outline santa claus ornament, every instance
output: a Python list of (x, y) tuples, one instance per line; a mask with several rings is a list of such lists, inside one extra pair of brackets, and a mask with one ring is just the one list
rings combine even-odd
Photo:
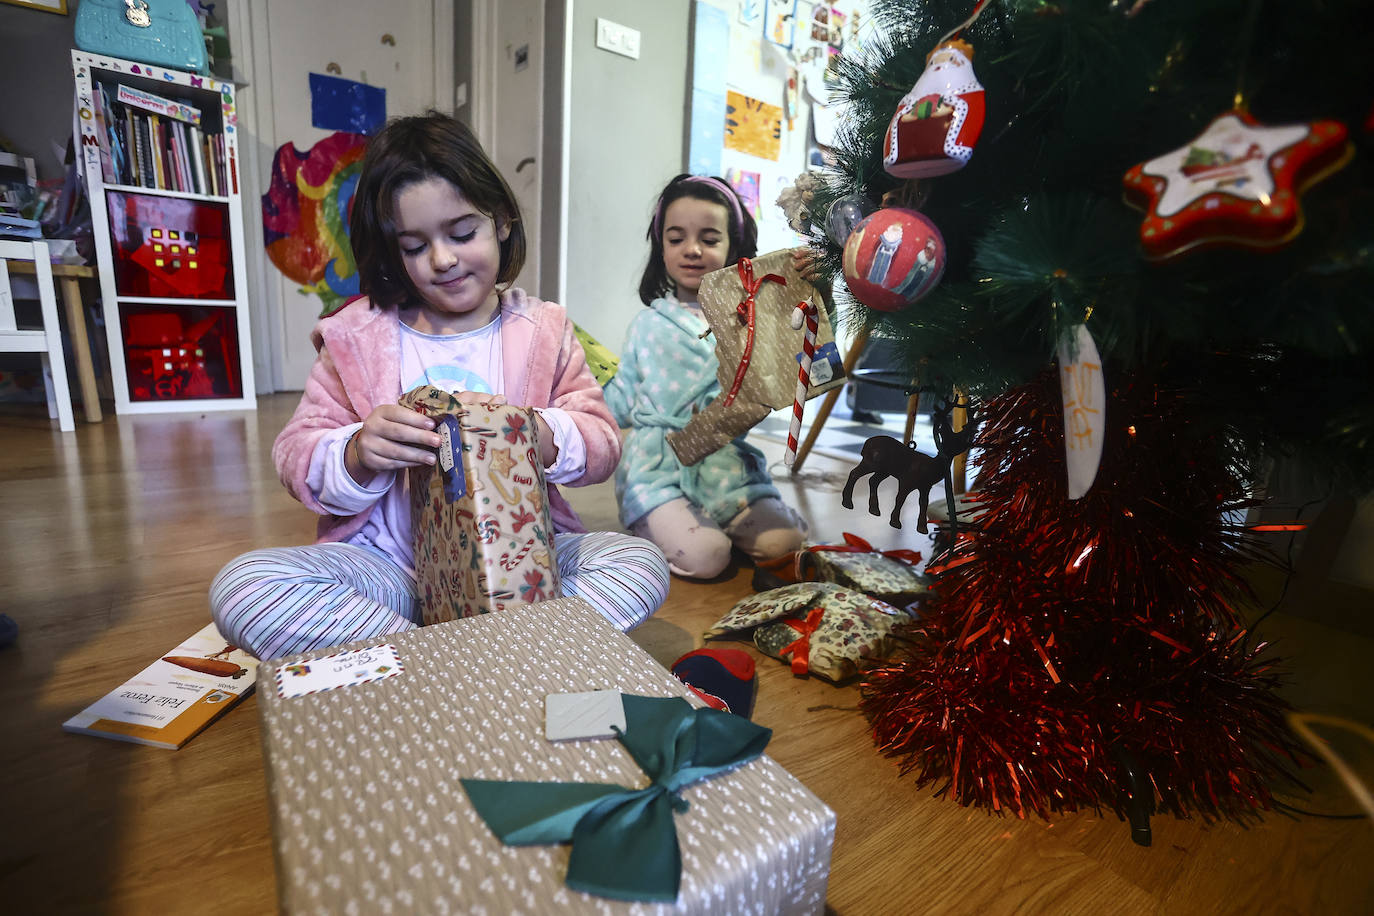
[(1226, 244), (1257, 248), (1277, 247), (1297, 237), (1304, 224), (1298, 196), (1312, 185), (1348, 164), (1353, 154), (1346, 127), (1341, 122), (1325, 120), (1286, 126), (1264, 126), (1242, 108), (1219, 115), (1196, 139), (1166, 154), (1133, 167), (1122, 178), (1128, 200), (1147, 211), (1139, 235), (1147, 259), (1164, 260), (1195, 249)]
[(890, 207), (875, 211), (859, 223), (849, 235), (844, 245), (843, 272), (847, 286), (856, 299), (871, 308), (884, 311), (897, 311), (926, 295), (937, 284), (946, 264), (945, 243), (937, 227), (921, 213), (901, 208)]
[(884, 168), (889, 174), (901, 178), (917, 178), (944, 175), (962, 168), (969, 160), (981, 133), (984, 121), (984, 91), (972, 68), (973, 47), (967, 42), (956, 38), (938, 44), (928, 57), (925, 69), (910, 92), (904, 96), (892, 118), (884, 139)]

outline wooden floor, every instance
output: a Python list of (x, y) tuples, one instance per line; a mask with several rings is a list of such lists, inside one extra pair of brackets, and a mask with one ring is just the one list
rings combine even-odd
[[(18, 644), (0, 651), (0, 818), (0, 909), (10, 913), (53, 912), (250, 914), (275, 909), (275, 882), (256, 698), (246, 700), (177, 752), (63, 733), (61, 723), (207, 622), (206, 586), (223, 563), (249, 548), (308, 542), (314, 521), (278, 484), (267, 453), (297, 396), (264, 397), (258, 412), (116, 419), (64, 434), (36, 414), (0, 414), (0, 607), (20, 624)], [(793, 677), (785, 665), (760, 657), (760, 692), (754, 719), (775, 730), (768, 752), (836, 810), (839, 819), (828, 900), (833, 913), (1374, 913), (1374, 830), (1368, 822), (1272, 814), (1253, 826), (1155, 818), (1153, 847), (1133, 846), (1126, 827), (1111, 814), (1022, 821), (962, 807), (916, 788), (874, 749), (856, 706), (857, 690)], [(1374, 721), (1374, 641), (1280, 613), (1264, 621), (1264, 635), (1278, 640), (1293, 672), (1288, 697), (1301, 708)], [(735, 569), (707, 584), (675, 580), (666, 606), (634, 636), (662, 662), (698, 645), (702, 631), (749, 590), (749, 569)], [(845, 464), (816, 455), (797, 486), (783, 479), (784, 490), (829, 541), (846, 529), (868, 537), (879, 547), (928, 548), (910, 524), (904, 531), (838, 505)], [(1304, 774), (1317, 791), (1287, 802), (1312, 811), (1350, 814), (1357, 806), (1328, 770), (1316, 766)], [(604, 485), (572, 494), (591, 527), (615, 527), (613, 490)], [(1374, 771), (1368, 753), (1354, 748), (1366, 778)]]

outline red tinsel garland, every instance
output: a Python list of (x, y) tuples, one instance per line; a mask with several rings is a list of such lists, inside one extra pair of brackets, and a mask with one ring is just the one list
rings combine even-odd
[(1261, 646), (1247, 647), (1236, 606), (1252, 597), (1241, 571), (1265, 553), (1228, 515), (1254, 505), (1222, 431), (1188, 437), (1180, 397), (1142, 382), (1119, 386), (1110, 399), (1102, 463), (1093, 489), (1077, 502), (1066, 499), (1060, 395), (1056, 375), (1050, 374), (989, 403), (978, 439), (980, 516), (976, 529), (933, 562), (939, 571), (914, 647), (899, 661), (866, 673), (861, 700), (878, 746), (923, 784), (936, 784), (962, 804), (1048, 817), (1050, 812), (1109, 807), (1120, 813), (1129, 802), (1122, 761), (1130, 761), (1153, 806), (1179, 816), (1240, 817), (1271, 805), (1268, 784), (1287, 777), (1300, 752), (1282, 717), (1287, 706), (1274, 692), (1279, 682)]

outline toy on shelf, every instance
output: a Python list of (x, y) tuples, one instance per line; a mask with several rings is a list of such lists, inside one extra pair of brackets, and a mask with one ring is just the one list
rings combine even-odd
[[(229, 349), (230, 345), (218, 327), (222, 315), (212, 314), (193, 321), (188, 328), (177, 310), (159, 310), (130, 313), (126, 316), (124, 332), (125, 354), (131, 395), (134, 400), (162, 400), (237, 397), (237, 380), (226, 376), (225, 368), (236, 364)], [(219, 352), (218, 367), (207, 360), (207, 351), (217, 343)]]

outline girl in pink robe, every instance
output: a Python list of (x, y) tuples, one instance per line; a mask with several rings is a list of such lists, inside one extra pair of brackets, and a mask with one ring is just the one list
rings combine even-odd
[(311, 337), (318, 351), (300, 405), (273, 446), (273, 458), (287, 490), (320, 517), (315, 545), (255, 550), (227, 564), (210, 587), (211, 612), (225, 639), (261, 658), (272, 658), (414, 628), (420, 619), (412, 551), (407, 468), (434, 463), (438, 438), (433, 421), (396, 403), (402, 393), (425, 382), (455, 392), (460, 400), (499, 401), (535, 408), (555, 532), (555, 552), (565, 595), (582, 597), (623, 630), (651, 616), (666, 596), (670, 574), (661, 551), (647, 540), (616, 532), (588, 533), (554, 484), (587, 485), (607, 480), (620, 460), (620, 436), (563, 308), (509, 287), (523, 265), (525, 242), (517, 201), (470, 131), (451, 117), (432, 114), (395, 120), (370, 141), (352, 206), (350, 229), (363, 296), (318, 323)]

